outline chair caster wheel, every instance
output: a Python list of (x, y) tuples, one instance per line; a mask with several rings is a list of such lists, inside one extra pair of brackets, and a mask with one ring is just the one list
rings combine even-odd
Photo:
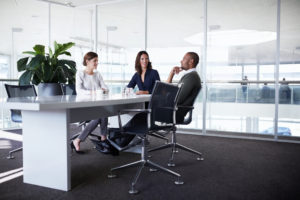
[(168, 163), (169, 168), (170, 167), (174, 167), (176, 165), (173, 163)]
[(199, 161), (203, 161), (205, 159), (202, 157), (197, 157), (198, 162)]
[(12, 156), (8, 156), (5, 158), (10, 159), (14, 159), (16, 157)]
[(139, 191), (133, 188), (132, 188), (127, 192), (130, 194), (135, 194), (139, 193)]
[(109, 174), (106, 176), (109, 178), (116, 178), (118, 176), (115, 174), (111, 174), (113, 173)]
[(154, 168), (150, 168), (149, 170), (150, 172), (154, 172), (158, 171), (158, 170)]
[(178, 180), (174, 182), (176, 185), (183, 185), (184, 183), (184, 182), (178, 179)]

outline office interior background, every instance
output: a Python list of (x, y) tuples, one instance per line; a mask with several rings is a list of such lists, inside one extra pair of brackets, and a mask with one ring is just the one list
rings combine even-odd
[[(273, 140), (278, 139), (296, 141), (300, 134), (300, 11), (300, 0), (254, 0), (250, 1), (238, 0), (122, 0), (69, 0), (0, 0), (0, 95), (2, 104), (6, 97), (4, 83), (17, 84), (19, 76), (16, 65), (18, 59), (25, 57), (22, 52), (31, 50), (35, 43), (53, 47), (54, 40), (59, 43), (74, 42), (75, 46), (71, 48), (72, 60), (76, 61), (78, 69), (82, 68), (82, 58), (87, 51), (96, 51), (99, 55), (99, 64), (98, 69), (109, 86), (111, 93), (120, 93), (135, 72), (134, 63), (137, 52), (144, 49), (148, 51), (153, 68), (158, 70), (162, 80), (166, 80), (171, 68), (178, 65), (186, 52), (194, 51), (201, 55), (201, 60), (197, 68), (203, 82), (203, 87), (195, 105), (192, 124), (180, 128), (198, 134), (221, 133), (236, 134), (252, 137), (264, 137)], [(10, 111), (1, 105), (0, 120), (0, 129), (17, 128), (21, 126), (10, 121)], [(180, 80), (179, 76), (174, 80)]]

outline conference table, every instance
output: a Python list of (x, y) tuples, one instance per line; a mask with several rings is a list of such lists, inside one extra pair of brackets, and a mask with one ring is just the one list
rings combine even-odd
[(23, 181), (26, 183), (67, 191), (71, 189), (71, 171), (70, 154), (71, 156), (69, 127), (71, 123), (103, 117), (115, 116), (121, 109), (144, 108), (145, 102), (150, 101), (150, 95), (135, 95), (109, 94), (107, 95), (94, 93), (92, 94), (55, 96), (45, 97), (34, 97), (8, 98), (5, 103), (5, 108), (12, 109), (21, 110), (22, 114), (23, 140)]

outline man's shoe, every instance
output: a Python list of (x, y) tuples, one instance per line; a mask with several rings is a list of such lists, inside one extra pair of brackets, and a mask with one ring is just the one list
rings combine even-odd
[(91, 140), (95, 146), (96, 150), (102, 153), (106, 154), (110, 154), (111, 152), (110, 145), (108, 145), (105, 141), (101, 141), (92, 139)]

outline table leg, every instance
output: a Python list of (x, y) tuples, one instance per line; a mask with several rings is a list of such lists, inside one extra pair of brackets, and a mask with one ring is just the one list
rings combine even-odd
[(23, 159), (24, 183), (27, 183), (52, 188), (67, 191), (71, 189), (71, 180), (70, 159), (68, 155), (70, 151), (68, 141), (69, 119), (67, 110), (50, 110), (48, 111), (22, 111), (23, 129)]

